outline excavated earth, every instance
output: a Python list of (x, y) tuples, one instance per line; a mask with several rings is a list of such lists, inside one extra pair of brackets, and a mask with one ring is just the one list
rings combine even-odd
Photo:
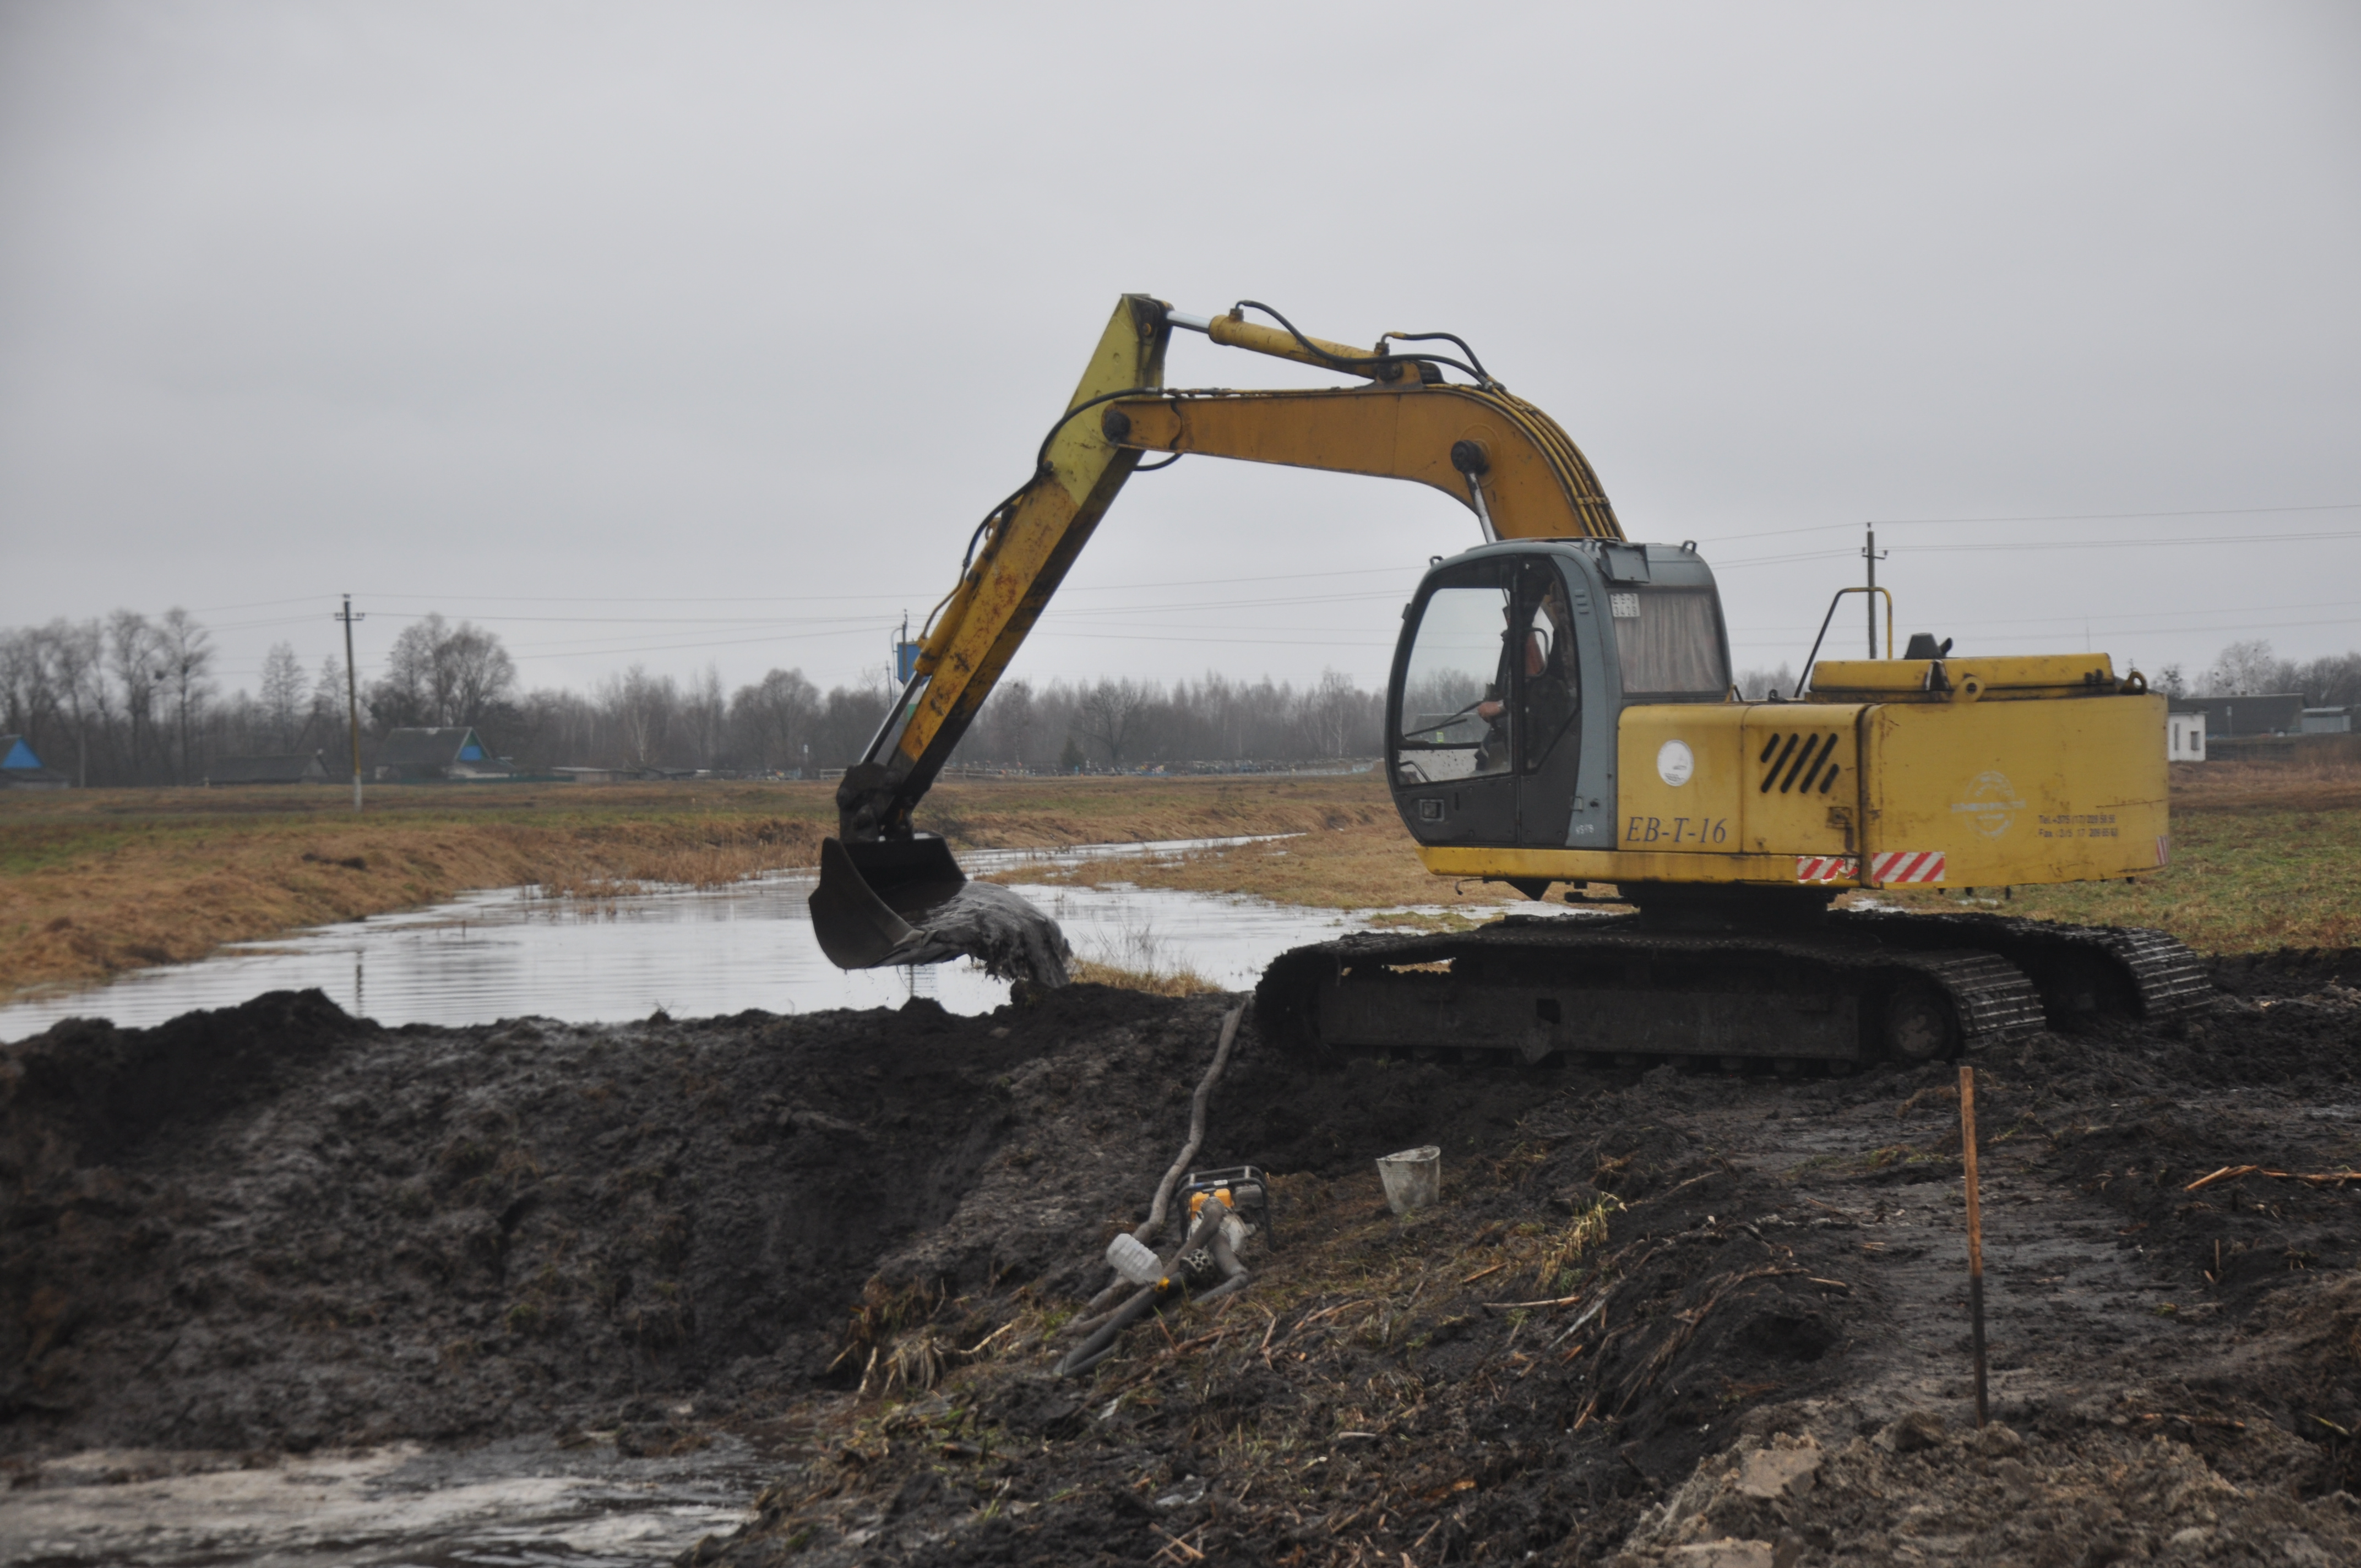
[[(977, 1019), (934, 1008), (579, 1026), (530, 1019), (475, 1029), (381, 1028), (306, 992), (135, 1031), (79, 1020), (0, 1051), (0, 1462), (17, 1488), (104, 1484), (75, 1453), (132, 1452), (248, 1465), (405, 1441), (457, 1449), (524, 1436), (675, 1454), (725, 1434), (753, 1446), (771, 1475), (744, 1530), (689, 1552), (693, 1563), (1792, 1563), (2361, 1561), (2361, 954), (2347, 949), (2221, 962), (2219, 1006), (2171, 1029), (2033, 1037), (1977, 1062), (1993, 1425), (1973, 1423), (1956, 1072), (1948, 1066), (1802, 1079), (1290, 1056), (1244, 1028), (1196, 1165), (1258, 1164), (1273, 1176), (1274, 1225), (1248, 1244), (1249, 1289), (1147, 1322), (1084, 1378), (1051, 1376), (1113, 1234), (1143, 1219), (1233, 998), (1169, 1000), (1091, 986), (1037, 992)], [(1443, 1147), (1444, 1201), (1400, 1220), (1383, 1203), (1372, 1157), (1430, 1142)]]

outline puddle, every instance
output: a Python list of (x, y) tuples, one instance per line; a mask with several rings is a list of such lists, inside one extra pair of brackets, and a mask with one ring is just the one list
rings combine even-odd
[[(490, 889), (428, 908), (309, 929), (268, 942), (235, 945), (202, 961), (139, 971), (96, 988), (25, 997), (0, 1008), (0, 1041), (23, 1039), (70, 1015), (104, 1017), (122, 1026), (149, 1026), (194, 1009), (233, 1006), (270, 990), (318, 988), (350, 1013), (386, 1024), (477, 1025), (530, 1014), (584, 1023), (644, 1017), (660, 1007), (677, 1017), (896, 1005), (917, 994), (961, 1014), (985, 1013), (1005, 1002), (1008, 986), (969, 963), (849, 972), (837, 970), (818, 948), (806, 904), (817, 873), (799, 871), (712, 889), (662, 888), (600, 902), (542, 899), (530, 888)], [(1234, 839), (1089, 846), (1058, 851), (983, 850), (961, 857), (972, 872), (1014, 872), (1011, 885), (1060, 919), (1079, 956), (1136, 969), (1188, 967), (1223, 988), (1246, 989), (1280, 950), (1367, 927), (1376, 911), (1348, 913), (1279, 905), (1248, 897), (1115, 885), (1098, 889), (1025, 884), (1023, 870), (1127, 857), (1157, 857), (1259, 839)]]
[(91, 1451), (43, 1466), (38, 1486), (13, 1488), (0, 1512), (0, 1561), (16, 1563), (174, 1565), (234, 1562), (270, 1568), (326, 1568), (331, 1563), (388, 1568), (456, 1568), (456, 1564), (568, 1565), (665, 1563), (707, 1534), (727, 1535), (751, 1517), (749, 1502), (771, 1472), (743, 1442), (726, 1437), (693, 1456), (627, 1460), (609, 1446), (562, 1451), (546, 1440), (498, 1442), (457, 1453), (408, 1444), (239, 1468), (233, 1457), (132, 1451)]

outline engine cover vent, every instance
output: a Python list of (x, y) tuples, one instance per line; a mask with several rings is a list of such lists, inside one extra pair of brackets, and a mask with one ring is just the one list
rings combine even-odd
[(1841, 771), (1834, 757), (1839, 740), (1838, 733), (1799, 731), (1770, 734), (1757, 757), (1763, 769), (1757, 793), (1802, 794), (1812, 793), (1828, 794), (1834, 786)]

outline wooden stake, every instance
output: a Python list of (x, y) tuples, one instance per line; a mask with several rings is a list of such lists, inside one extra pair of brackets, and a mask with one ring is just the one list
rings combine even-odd
[(1988, 1420), (1986, 1354), (1978, 1161), (1974, 1113), (1973, 1069), (1963, 1064), (1959, 1071), (1970, 1274), (1970, 1293), (1976, 1423), (1980, 1430)]

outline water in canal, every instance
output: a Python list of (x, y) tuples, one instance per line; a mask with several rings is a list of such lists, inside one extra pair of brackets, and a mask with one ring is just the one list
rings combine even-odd
[[(954, 1013), (983, 1013), (1005, 1003), (1008, 987), (971, 963), (851, 972), (837, 970), (818, 948), (806, 905), (817, 872), (795, 871), (713, 889), (658, 888), (609, 900), (544, 899), (531, 888), (487, 890), (432, 907), (306, 930), (269, 941), (234, 945), (202, 961), (139, 971), (101, 986), (25, 997), (0, 1008), (0, 1040), (23, 1039), (70, 1015), (103, 1017), (125, 1026), (148, 1026), (194, 1009), (233, 1005), (271, 990), (318, 988), (350, 1013), (386, 1024), (472, 1025), (531, 1014), (582, 1023), (644, 1017), (659, 1008), (678, 1017), (899, 1004), (913, 994), (931, 996)], [(1165, 856), (1253, 839), (1222, 839), (1099, 846), (1057, 851), (972, 851), (962, 858), (972, 872), (1013, 872), (1018, 890), (1060, 920), (1078, 955), (1137, 970), (1188, 967), (1222, 987), (1246, 989), (1279, 951), (1367, 927), (1369, 914), (1312, 909), (1230, 895), (1114, 886), (1026, 885), (1025, 868), (1069, 865), (1083, 859)]]

